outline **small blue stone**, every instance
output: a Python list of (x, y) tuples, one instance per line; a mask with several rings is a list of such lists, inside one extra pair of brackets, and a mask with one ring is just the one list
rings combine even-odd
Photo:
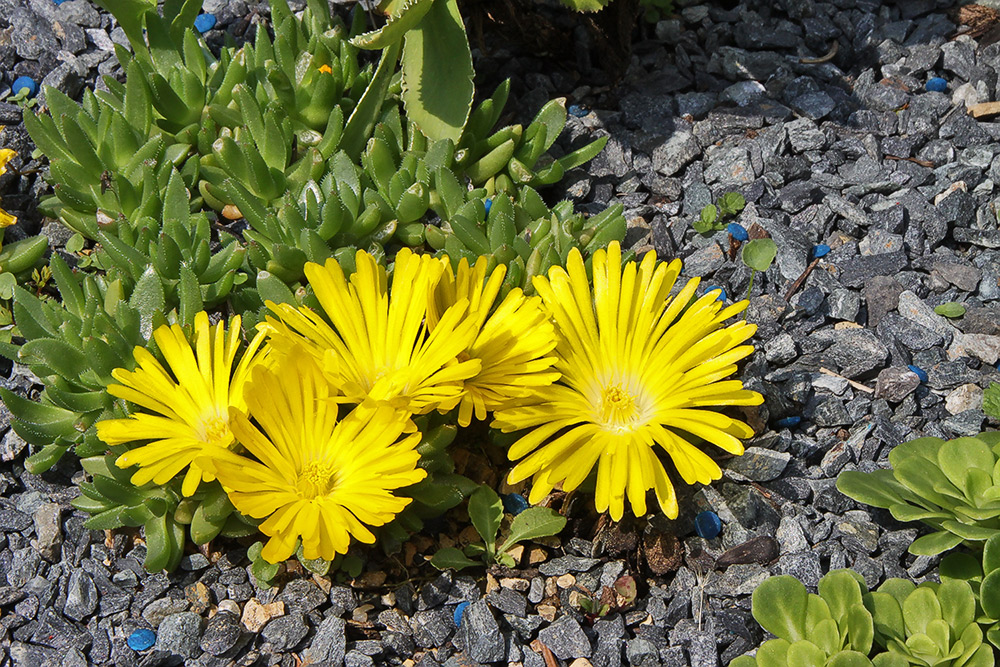
[(13, 83), (11, 87), (11, 91), (13, 95), (17, 95), (21, 89), (27, 88), (28, 92), (28, 97), (33, 97), (37, 93), (38, 87), (36, 82), (31, 77), (25, 76), (19, 76)]
[(589, 110), (582, 106), (573, 104), (568, 107), (568, 112), (571, 116), (578, 117), (583, 117), (589, 114)]
[(146, 628), (141, 628), (134, 631), (127, 639), (127, 645), (134, 651), (144, 651), (149, 649), (155, 644), (156, 638), (155, 632)]
[(502, 495), (502, 500), (504, 511), (516, 516), (525, 510), (530, 506), (527, 500), (521, 494), (513, 493)]
[(487, 198), (484, 202), (485, 209), (487, 216), (490, 212), (492, 204), (492, 200), (491, 198)]
[(934, 77), (929, 79), (925, 85), (925, 89), (930, 92), (944, 92), (947, 90), (948, 84), (946, 80), (940, 77)]
[(460, 626), (462, 618), (466, 609), (470, 603), (465, 600), (457, 605), (454, 611), (454, 621), (456, 626)]
[(746, 242), (749, 238), (747, 230), (740, 224), (736, 222), (727, 224), (727, 231), (734, 239), (740, 242)]
[(721, 287), (715, 286), (710, 286), (705, 289), (706, 294), (713, 290), (719, 290), (720, 293), (716, 300), (725, 301), (727, 297), (725, 289)]
[(57, 6), (63, 4), (61, 3), (68, 1), (66, 0), (53, 0), (54, 4), (57, 5)]
[(722, 527), (721, 521), (718, 515), (712, 511), (704, 511), (696, 515), (694, 523), (695, 531), (700, 538), (707, 539), (713, 539), (720, 534)]
[(199, 14), (194, 21), (194, 26), (200, 33), (204, 33), (211, 29), (216, 25), (217, 19), (213, 14)]
[(800, 423), (802, 418), (799, 416), (790, 416), (777, 420), (775, 423), (776, 426), (780, 428), (790, 428), (795, 426)]
[(812, 254), (814, 258), (820, 258), (828, 254), (831, 250), (829, 246), (825, 244), (819, 244), (814, 246), (812, 250)]
[(926, 383), (928, 380), (928, 374), (922, 369), (914, 365), (908, 365), (908, 369), (918, 376), (918, 377), (922, 383)]

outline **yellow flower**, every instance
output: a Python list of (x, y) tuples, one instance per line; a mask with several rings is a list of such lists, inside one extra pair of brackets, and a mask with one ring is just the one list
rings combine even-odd
[(474, 323), (478, 335), (461, 357), (481, 360), (482, 370), (464, 382), (465, 392), (459, 405), (458, 424), (468, 427), (474, 414), (477, 420), (486, 420), (487, 412), (511, 405), (512, 401), (524, 398), (559, 378), (559, 373), (551, 369), (557, 358), (548, 355), (556, 346), (555, 330), (541, 306), (539, 297), (526, 297), (518, 287), (510, 291), (491, 316), (490, 312), (500, 291), (506, 270), (506, 265), (499, 265), (487, 279), (488, 258), (480, 257), (472, 268), (464, 257), (460, 262), (456, 277), (449, 259), (442, 259), (446, 271), (433, 294), (428, 314), (428, 325), (433, 331), (442, 313), (461, 299), (467, 299), (470, 304), (466, 318)]
[(674, 519), (678, 510), (675, 492), (653, 445), (667, 452), (685, 483), (707, 483), (722, 476), (718, 464), (686, 440), (689, 433), (734, 454), (743, 454), (741, 440), (754, 434), (747, 424), (706, 408), (714, 406), (759, 405), (763, 397), (744, 388), (739, 380), (722, 380), (736, 371), (735, 362), (751, 353), (753, 346), (741, 345), (757, 328), (742, 321), (722, 329), (722, 322), (747, 308), (745, 301), (723, 308), (714, 290), (689, 305), (699, 281), (693, 278), (673, 299), (668, 297), (682, 267), (679, 260), (657, 266), (655, 253), (647, 252), (640, 265), (630, 261), (622, 271), (620, 247), (615, 243), (593, 255), (593, 294), (580, 252), (571, 251), (567, 270), (554, 266), (546, 277), (536, 277), (533, 284), (554, 319), (560, 336), (556, 368), (563, 373), (560, 382), (540, 391), (533, 404), (496, 412), (494, 425), (506, 432), (532, 428), (509, 449), (510, 460), (523, 458), (508, 475), (511, 484), (534, 476), (529, 501), (538, 502), (560, 482), (565, 490), (575, 489), (597, 464), (596, 507), (618, 521), (623, 515), (626, 494), (637, 517), (646, 514), (646, 492), (654, 488), (662, 512)]
[(332, 325), (311, 309), (267, 302), (267, 306), (280, 318), (268, 317), (263, 327), (276, 349), (291, 349), (297, 341), (307, 342), (305, 349), (315, 357), (332, 383), (343, 395), (342, 401), (359, 404), (369, 399), (389, 403), (416, 415), (437, 409), (450, 410), (462, 399), (463, 381), (478, 373), (481, 366), (478, 360), (455, 361), (459, 354), (469, 346), (476, 334), (474, 321), (464, 321), (469, 301), (461, 299), (444, 313), (434, 331), (428, 334), (425, 325), (429, 296), (444, 270), (441, 261), (403, 249), (396, 255), (390, 294), (386, 270), (368, 253), (359, 250), (356, 256), (357, 271), (347, 281), (338, 262), (331, 258), (322, 266), (310, 263), (305, 266), (305, 273), (317, 299)]
[(255, 368), (248, 398), (249, 413), (260, 429), (247, 416), (233, 408), (230, 424), (238, 440), (258, 461), (224, 450), (210, 452), (201, 460), (206, 468), (213, 470), (239, 512), (263, 521), (259, 529), (270, 538), (261, 553), (265, 560), (275, 564), (292, 556), (301, 538), (305, 558), (330, 560), (347, 550), (352, 536), (368, 544), (376, 540), (366, 526), (384, 526), (412, 500), (392, 495), (392, 490), (416, 483), (425, 477), (425, 471), (417, 467), (419, 433), (400, 438), (410, 422), (408, 413), (372, 403), (356, 407), (342, 420), (337, 420), (338, 405), (330, 400), (333, 389), (309, 354), (296, 349), (273, 368)]
[(222, 322), (210, 327), (207, 313), (199, 312), (194, 319), (194, 352), (179, 325), (161, 326), (154, 332), (153, 337), (169, 368), (169, 373), (147, 349), (136, 347), (134, 353), (137, 366), (135, 371), (116, 369), (112, 376), (122, 384), (110, 384), (107, 392), (150, 411), (135, 414), (128, 418), (100, 421), (97, 425), (98, 436), (110, 446), (142, 440), (153, 441), (120, 455), (115, 463), (123, 469), (137, 464), (139, 468), (131, 478), (133, 484), (142, 485), (151, 481), (163, 486), (187, 467), (181, 491), (187, 497), (196, 491), (201, 481), (212, 481), (215, 476), (194, 463), (195, 458), (207, 452), (228, 449), (236, 442), (229, 426), (230, 408), (241, 411), (246, 409), (245, 387), (252, 367), (263, 359), (266, 353), (260, 350), (265, 335), (259, 334), (253, 339), (233, 373), (233, 365), (240, 343), (240, 316), (233, 317), (227, 336)]
[[(18, 154), (15, 151), (10, 149), (0, 149), (0, 177), (6, 172), (6, 164)], [(0, 207), (0, 229), (14, 225), (17, 220), (16, 216), (11, 215)]]

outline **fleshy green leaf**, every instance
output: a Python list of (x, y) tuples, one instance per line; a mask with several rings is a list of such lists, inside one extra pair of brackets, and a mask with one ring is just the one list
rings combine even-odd
[(458, 549), (453, 547), (446, 547), (437, 551), (432, 557), (430, 561), (433, 566), (440, 570), (449, 569), (460, 570), (466, 567), (476, 566), (477, 562), (470, 559)]
[(934, 312), (939, 315), (949, 318), (957, 318), (962, 316), (965, 314), (966, 310), (965, 306), (956, 302), (948, 302), (934, 307)]
[(516, 544), (528, 540), (555, 535), (562, 531), (566, 524), (566, 518), (550, 508), (536, 506), (527, 509), (515, 516), (511, 524), (510, 533), (507, 539), (500, 548), (499, 552), (506, 552)]
[(764, 272), (770, 267), (776, 256), (777, 248), (775, 242), (770, 239), (755, 239), (743, 244), (742, 249), (742, 261), (750, 268), (759, 271)]

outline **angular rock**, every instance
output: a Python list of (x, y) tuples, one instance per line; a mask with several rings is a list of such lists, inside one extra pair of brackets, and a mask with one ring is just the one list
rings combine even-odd
[(559, 659), (586, 658), (591, 656), (591, 646), (579, 623), (571, 616), (564, 616), (539, 632), (539, 638)]

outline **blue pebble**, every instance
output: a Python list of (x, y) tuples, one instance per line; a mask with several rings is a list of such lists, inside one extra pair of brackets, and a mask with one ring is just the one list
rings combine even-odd
[(155, 643), (156, 639), (156, 635), (154, 631), (146, 628), (140, 628), (131, 633), (127, 639), (127, 645), (134, 651), (144, 651), (150, 649)]
[(922, 369), (914, 365), (908, 365), (908, 369), (918, 376), (918, 377), (922, 383), (926, 383), (928, 380), (928, 374)]
[(710, 286), (705, 289), (706, 294), (713, 290), (718, 290), (721, 292), (717, 298), (717, 300), (721, 301), (725, 301), (727, 297), (725, 289), (721, 287), (715, 286)]
[(776, 426), (780, 428), (790, 428), (795, 426), (800, 423), (802, 418), (799, 416), (790, 416), (777, 420), (775, 423)]
[(38, 87), (37, 83), (30, 77), (26, 76), (19, 76), (13, 83), (11, 87), (11, 91), (13, 95), (17, 95), (21, 89), (27, 88), (28, 92), (28, 97), (33, 97), (37, 93)]
[(502, 500), (504, 511), (516, 516), (525, 510), (530, 506), (527, 500), (521, 494), (513, 493), (502, 495)]
[(491, 198), (487, 198), (484, 202), (485, 209), (487, 216), (490, 212), (492, 204), (492, 200)]
[(194, 26), (200, 33), (204, 33), (211, 29), (216, 25), (217, 19), (214, 14), (199, 14), (194, 21)]
[(749, 239), (748, 232), (743, 226), (738, 223), (729, 223), (727, 226), (728, 233), (736, 240), (743, 243)]
[(721, 521), (718, 515), (712, 511), (704, 511), (696, 515), (694, 523), (695, 531), (700, 538), (707, 539), (713, 539), (720, 534), (722, 527)]
[(589, 110), (582, 106), (573, 104), (568, 107), (568, 112), (571, 116), (578, 117), (583, 117), (589, 114)]
[(814, 246), (812, 250), (812, 254), (814, 258), (820, 258), (828, 254), (831, 250), (829, 246), (825, 244), (819, 244)]
[(940, 77), (934, 77), (929, 79), (925, 85), (925, 89), (930, 92), (944, 92), (948, 89), (948, 84), (946, 80)]
[(470, 603), (465, 600), (457, 605), (454, 611), (454, 621), (456, 626), (460, 626), (462, 618), (466, 609)]

